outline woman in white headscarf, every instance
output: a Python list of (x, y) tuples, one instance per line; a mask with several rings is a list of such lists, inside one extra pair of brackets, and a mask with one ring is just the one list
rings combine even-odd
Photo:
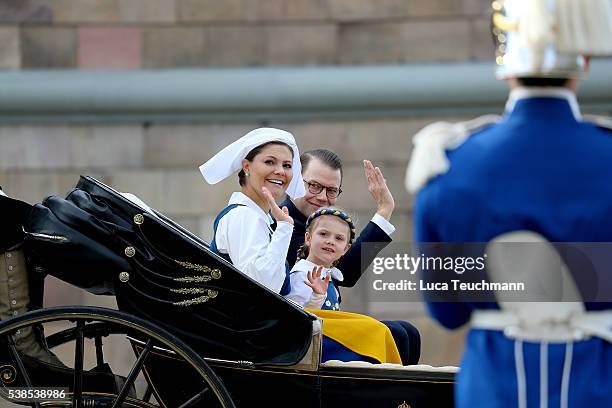
[(303, 196), (304, 192), (298, 148), (292, 133), (272, 128), (259, 128), (250, 132), (222, 150), (200, 167), (200, 171), (208, 183), (214, 184), (238, 172), (239, 182), (241, 190), (232, 194), (227, 206), (216, 218), (214, 224), (214, 236), (210, 247), (237, 267), (240, 271), (273, 291), (282, 295), (287, 294), (289, 290), (289, 282), (285, 262), (293, 229), (293, 219), (289, 216), (286, 208), (280, 209), (275, 202), (287, 194), (294, 199)]

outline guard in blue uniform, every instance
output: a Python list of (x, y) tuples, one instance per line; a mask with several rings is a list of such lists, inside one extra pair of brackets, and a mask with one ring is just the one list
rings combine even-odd
[[(612, 54), (612, 4), (608, 1), (499, 0), (493, 3), (493, 34), (497, 41), (498, 76), (508, 81), (511, 91), (504, 116), (492, 115), (457, 124), (438, 123), (428, 126), (415, 136), (415, 147), (407, 173), (407, 188), (417, 194), (415, 210), (415, 237), (418, 242), (488, 242), (501, 235), (526, 230), (538, 234), (550, 242), (612, 242), (612, 135), (609, 118), (588, 118), (581, 114), (575, 95), (578, 78), (588, 67), (588, 55)], [(528, 322), (539, 330), (516, 333), (509, 329), (508, 322), (522, 322), (500, 303), (428, 302), (428, 310), (438, 322), (451, 330), (470, 322), (471, 328), (456, 385), (456, 406), (461, 407), (611, 407), (612, 382), (612, 303), (579, 303), (582, 312), (559, 324), (563, 335), (552, 338), (544, 320)]]

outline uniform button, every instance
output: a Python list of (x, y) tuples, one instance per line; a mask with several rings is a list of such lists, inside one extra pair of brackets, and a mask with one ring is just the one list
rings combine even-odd
[(13, 269), (13, 266), (9, 266), (8, 269), (10, 271), (14, 270)]
[(11, 258), (12, 256), (12, 254), (10, 253), (8, 253), (6, 254), (7, 258)]
[(18, 315), (18, 311), (13, 311), (13, 316), (17, 316)]
[(18, 335), (22, 334), (21, 333), (21, 330), (17, 330), (16, 333)]
[(12, 305), (16, 305), (17, 301), (16, 303), (16, 300), (12, 300), (11, 303)]

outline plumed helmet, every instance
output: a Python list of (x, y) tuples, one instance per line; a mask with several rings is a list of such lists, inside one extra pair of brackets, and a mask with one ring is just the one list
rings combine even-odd
[(585, 56), (612, 55), (612, 0), (495, 0), (492, 4), (492, 32), (496, 47), (497, 76), (501, 79), (513, 77), (536, 77), (565, 78), (578, 77), (585, 71)]

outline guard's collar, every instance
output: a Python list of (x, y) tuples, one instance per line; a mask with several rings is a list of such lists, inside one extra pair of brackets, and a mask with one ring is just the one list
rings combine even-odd
[(576, 120), (581, 121), (582, 117), (578, 103), (574, 92), (566, 88), (560, 87), (518, 87), (510, 91), (508, 100), (506, 104), (506, 112), (512, 112), (517, 102), (522, 99), (533, 98), (552, 98), (565, 99), (568, 103)]

